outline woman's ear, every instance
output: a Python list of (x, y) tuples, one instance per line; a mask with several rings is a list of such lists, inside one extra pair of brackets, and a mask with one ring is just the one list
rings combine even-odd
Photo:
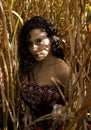
[(59, 37), (58, 37), (55, 35), (54, 34), (51, 38), (51, 41), (54, 42), (59, 41)]

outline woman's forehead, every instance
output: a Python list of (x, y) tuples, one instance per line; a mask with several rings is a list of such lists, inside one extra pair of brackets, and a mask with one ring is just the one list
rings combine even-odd
[(31, 40), (36, 39), (40, 37), (44, 37), (47, 36), (47, 33), (41, 29), (33, 29), (30, 33), (30, 38)]

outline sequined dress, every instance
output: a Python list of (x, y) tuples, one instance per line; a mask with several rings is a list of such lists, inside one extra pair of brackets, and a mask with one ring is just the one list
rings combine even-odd
[[(41, 86), (41, 87), (37, 85), (35, 85), (31, 83), (32, 84), (24, 85), (21, 87), (21, 97), (25, 103), (25, 104), (29, 106), (29, 108), (33, 111), (35, 119), (44, 115), (51, 113), (53, 109), (53, 107), (55, 104), (59, 104), (64, 105), (64, 102), (57, 87), (58, 86), (47, 86), (49, 85)], [(38, 123), (37, 124), (37, 128), (33, 129), (30, 130), (50, 130), (50, 129), (52, 125), (52, 121), (51, 119), (49, 120), (45, 120)], [(61, 129), (61, 125), (59, 126), (59, 124), (55, 130), (62, 130), (64, 129)], [(60, 87), (63, 92), (63, 88), (61, 85)]]

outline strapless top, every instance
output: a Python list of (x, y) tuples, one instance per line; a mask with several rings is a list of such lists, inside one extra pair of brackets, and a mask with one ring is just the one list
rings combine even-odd
[[(52, 86), (48, 85), (42, 86), (35, 85), (31, 83), (32, 84), (24, 85), (22, 86), (20, 91), (21, 95), (21, 97), (25, 103), (27, 105), (28, 105), (31, 110), (35, 113), (36, 117), (39, 117), (52, 112), (53, 107), (55, 104), (59, 104), (64, 105), (64, 102), (58, 89), (57, 86), (53, 85), (55, 86)], [(62, 92), (64, 93), (63, 90), (62, 84), (61, 86), (59, 83), (59, 86)]]

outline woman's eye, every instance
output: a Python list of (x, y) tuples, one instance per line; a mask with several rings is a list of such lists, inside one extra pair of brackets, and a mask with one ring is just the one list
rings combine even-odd
[(37, 42), (35, 43), (39, 44), (43, 41), (40, 39), (39, 39), (35, 41)]

